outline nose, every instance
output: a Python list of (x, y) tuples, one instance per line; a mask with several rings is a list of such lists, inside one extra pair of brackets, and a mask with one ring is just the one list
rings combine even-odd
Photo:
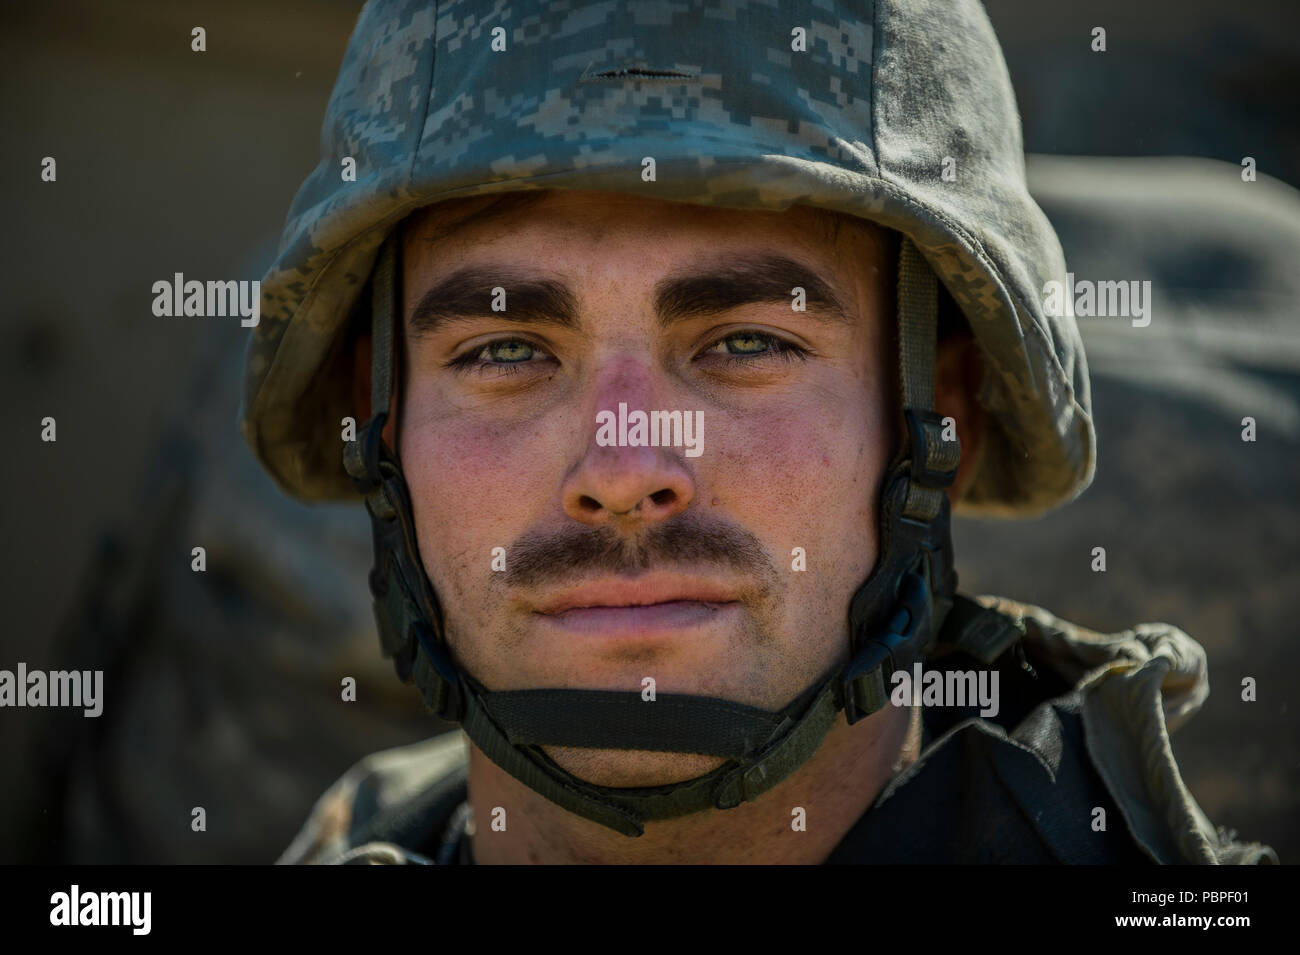
[[(592, 526), (610, 525), (630, 529), (667, 520), (687, 509), (695, 495), (695, 480), (683, 461), (684, 449), (671, 447), (606, 445), (598, 442), (596, 416), (593, 412), (587, 423), (587, 443), (581, 460), (565, 480), (562, 490), (563, 506), (567, 516)], [(653, 389), (646, 387), (645, 377), (624, 369), (623, 373), (612, 376), (608, 386), (598, 390), (597, 409), (618, 415), (620, 403), (624, 403), (629, 414), (634, 411), (671, 410), (662, 405), (647, 403)]]
[(563, 494), (566, 515), (590, 525), (644, 526), (666, 520), (685, 510), (693, 498), (693, 483), (684, 470), (666, 459), (670, 449), (652, 448), (598, 448), (587, 455), (579, 469), (567, 480)]

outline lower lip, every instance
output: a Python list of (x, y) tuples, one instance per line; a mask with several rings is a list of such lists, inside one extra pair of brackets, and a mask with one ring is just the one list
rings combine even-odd
[(688, 629), (719, 622), (727, 618), (740, 605), (736, 602), (717, 603), (681, 600), (641, 606), (575, 608), (556, 614), (541, 614), (543, 619), (574, 634), (618, 636), (646, 636)]

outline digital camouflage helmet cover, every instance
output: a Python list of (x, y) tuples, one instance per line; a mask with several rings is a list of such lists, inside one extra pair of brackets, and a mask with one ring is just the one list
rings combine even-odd
[[(382, 645), (404, 680), (415, 679), (430, 710), (461, 724), (472, 741), (503, 769), (562, 807), (631, 836), (641, 834), (645, 822), (752, 800), (795, 771), (816, 751), (841, 709), (851, 724), (884, 706), (890, 673), (919, 659), (956, 603), (947, 493), (960, 453), (933, 411), (938, 281), (956, 302), (978, 343), (985, 371), (977, 398), (989, 414), (984, 453), (959, 508), (966, 514), (1034, 515), (1075, 497), (1092, 479), (1095, 449), (1086, 364), (1073, 317), (1045, 314), (1039, 290), (1066, 275), (1059, 241), (1026, 190), (1019, 122), (1009, 78), (992, 28), (977, 0), (883, 0), (856, 2), (563, 3), (547, 5), (371, 0), (354, 30), (324, 119), (320, 161), (292, 203), (276, 260), (263, 280), (262, 318), (249, 345), (241, 427), (244, 437), (281, 488), (305, 501), (364, 497), (375, 532), (375, 563), (371, 583)], [(902, 234), (898, 291), (900, 447), (885, 476), (879, 500), (880, 559), (850, 603), (848, 660), (775, 713), (704, 697), (658, 695), (674, 707), (648, 706), (637, 692), (543, 689), (489, 692), (455, 663), (443, 633), (441, 608), (420, 560), (408, 492), (396, 453), (381, 440), (393, 392), (394, 328), (400, 328), (399, 223), (417, 209), (446, 199), (536, 188), (602, 191), (727, 208), (779, 211), (800, 204), (867, 219)], [(703, 753), (727, 760), (711, 773), (673, 785), (636, 789), (596, 786), (565, 771), (542, 751), (544, 744)], [(352, 442), (340, 441), (341, 419), (353, 414), (353, 328), (366, 320), (373, 333), (372, 415)], [(347, 157), (356, 161), (354, 182), (339, 173)]]

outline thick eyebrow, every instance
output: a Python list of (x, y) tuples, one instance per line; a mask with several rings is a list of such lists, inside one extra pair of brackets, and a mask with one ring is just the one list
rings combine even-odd
[(793, 288), (804, 288), (807, 313), (818, 318), (827, 318), (838, 324), (852, 325), (851, 312), (836, 293), (833, 285), (808, 266), (784, 255), (773, 253), (752, 253), (729, 257), (673, 274), (657, 283), (655, 289), (655, 306), (661, 328), (691, 318), (710, 316), (752, 304), (793, 304)]
[[(852, 315), (830, 283), (806, 265), (777, 253), (753, 253), (730, 256), (674, 273), (654, 285), (654, 307), (661, 329), (677, 322), (714, 315), (752, 304), (792, 304), (794, 287), (803, 287), (808, 316), (844, 325), (853, 325)], [(452, 323), (491, 317), (522, 324), (548, 325), (573, 330), (581, 329), (576, 297), (566, 283), (515, 267), (486, 264), (462, 268), (443, 278), (423, 294), (413, 310), (408, 323), (412, 336), (428, 335)], [(507, 311), (492, 312), (492, 288), (500, 286), (507, 291)]]
[[(451, 323), (471, 321), (483, 317), (492, 317), (511, 322), (549, 325), (576, 330), (580, 327), (576, 298), (563, 282), (544, 278), (516, 267), (486, 264), (458, 269), (438, 281), (420, 297), (408, 321), (411, 336), (430, 335)], [(502, 287), (506, 293), (506, 311), (492, 311), (494, 287)]]

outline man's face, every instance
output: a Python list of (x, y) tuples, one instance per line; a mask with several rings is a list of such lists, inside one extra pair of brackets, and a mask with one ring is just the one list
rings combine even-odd
[[(440, 204), (415, 215), (404, 230), (405, 381), (397, 444), (412, 498), (422, 560), (444, 609), (448, 640), (459, 663), (490, 690), (556, 688), (640, 691), (651, 677), (657, 694), (702, 694), (776, 711), (848, 655), (848, 599), (875, 566), (877, 490), (891, 449), (890, 370), (885, 357), (893, 310), (889, 245), (880, 229), (800, 207), (781, 213), (727, 210), (605, 194), (564, 191), (541, 193), (496, 218), (473, 219), (498, 196)], [(621, 786), (663, 784), (707, 772), (722, 760), (695, 755), (547, 748), (561, 765), (590, 782)], [(685, 446), (622, 446), (598, 440), (600, 413), (618, 414), (675, 410), (703, 429)], [(806, 290), (806, 310), (792, 308), (795, 285)]]

